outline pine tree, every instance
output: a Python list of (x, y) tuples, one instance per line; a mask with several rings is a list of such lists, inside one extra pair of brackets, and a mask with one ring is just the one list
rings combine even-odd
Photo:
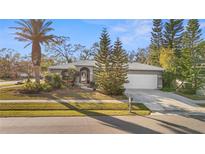
[(112, 51), (110, 37), (109, 39), (109, 35), (106, 29), (103, 29), (100, 39), (99, 48), (97, 53), (94, 58), (96, 62), (94, 71), (95, 81), (97, 86), (101, 91), (105, 93), (109, 93), (110, 89), (109, 83), (110, 81), (109, 77), (110, 75), (110, 56)]
[(200, 75), (201, 73), (201, 65), (202, 67), (201, 60), (204, 48), (201, 44), (202, 41), (201, 36), (202, 35), (199, 22), (197, 19), (192, 19), (190, 20), (189, 20), (187, 25), (183, 40), (183, 50), (181, 60), (180, 59), (181, 65), (180, 63), (181, 69), (181, 73), (183, 74), (184, 80), (185, 80), (190, 83), (194, 93), (195, 93), (197, 89), (201, 86), (203, 81)]
[(154, 19), (153, 22), (153, 26), (151, 34), (151, 42), (149, 56), (149, 63), (153, 65), (159, 66), (160, 49), (162, 47), (163, 43), (163, 39), (162, 28), (163, 28), (162, 21), (161, 19)]
[(169, 21), (165, 23), (164, 39), (163, 43), (165, 48), (169, 48), (173, 50), (174, 50), (176, 56), (179, 57), (180, 57), (180, 53), (182, 45), (183, 29), (184, 31), (183, 24), (183, 20), (181, 19), (170, 19)]
[(128, 56), (122, 46), (122, 44), (118, 37), (116, 41), (115, 41), (113, 50), (111, 56), (111, 72), (110, 79), (111, 83), (110, 84), (112, 88), (111, 89), (111, 94), (114, 95), (119, 95), (123, 93), (125, 89), (124, 88), (124, 82), (125, 84), (127, 80), (128, 64)]
[(162, 20), (160, 19), (154, 19), (153, 22), (153, 26), (151, 34), (152, 35), (151, 40), (151, 46), (154, 47), (159, 50), (161, 47), (163, 43), (162, 27), (163, 26), (162, 24)]

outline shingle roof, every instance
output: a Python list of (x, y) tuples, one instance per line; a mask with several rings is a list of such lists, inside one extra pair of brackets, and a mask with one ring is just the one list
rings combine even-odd
[(164, 69), (163, 68), (150, 65), (146, 64), (136, 63), (138, 62), (132, 62), (134, 63), (129, 63), (129, 70), (139, 70), (154, 71), (163, 71)]
[[(71, 68), (78, 66), (93, 66), (95, 65), (95, 61), (83, 60), (85, 61), (79, 61), (67, 64), (54, 66), (49, 67), (49, 69), (67, 69), (73, 67)], [(134, 63), (128, 63), (129, 65), (129, 70), (138, 70), (153, 71), (161, 71), (165, 70), (163, 68), (150, 65), (138, 63), (136, 62), (132, 62)]]
[(65, 64), (53, 66), (50, 66), (49, 69), (62, 69), (75, 68), (76, 66), (72, 64), (74, 63), (68, 63), (70, 64)]

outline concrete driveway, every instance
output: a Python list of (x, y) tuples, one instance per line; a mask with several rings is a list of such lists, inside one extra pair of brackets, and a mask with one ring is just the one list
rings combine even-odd
[(126, 90), (126, 94), (133, 97), (133, 100), (136, 102), (142, 103), (144, 104), (153, 111), (162, 112), (175, 112), (197, 114), (205, 114), (205, 108), (198, 106), (197, 103), (205, 103), (205, 101), (198, 101), (189, 99), (173, 93), (171, 92), (163, 92), (159, 90)]

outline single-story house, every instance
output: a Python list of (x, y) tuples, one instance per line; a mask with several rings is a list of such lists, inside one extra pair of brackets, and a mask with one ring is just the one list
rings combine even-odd
[[(126, 89), (158, 89), (162, 88), (162, 76), (163, 68), (135, 62), (133, 62), (128, 64), (128, 81), (129, 82), (124, 85)], [(53, 66), (49, 67), (49, 72), (61, 74), (62, 75), (69, 68), (74, 68), (79, 72), (75, 82), (77, 83), (75, 84), (87, 84), (94, 80), (94, 74), (93, 72), (95, 64), (95, 61), (87, 60), (83, 61), (80, 61), (62, 65)]]

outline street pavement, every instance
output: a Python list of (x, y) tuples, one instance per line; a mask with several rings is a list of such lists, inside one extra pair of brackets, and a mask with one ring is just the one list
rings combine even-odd
[(12, 133), (29, 134), (33, 133), (48, 134), (109, 134), (119, 134), (123, 133), (142, 134), (159, 134), (163, 133), (174, 134), (194, 134), (205, 133), (205, 116), (197, 115), (192, 116), (188, 116), (181, 115), (156, 113), (148, 116), (94, 116), (88, 117), (90, 116), (82, 117), (37, 117), (33, 118), (29, 117), (15, 118), (0, 118), (0, 133)]

